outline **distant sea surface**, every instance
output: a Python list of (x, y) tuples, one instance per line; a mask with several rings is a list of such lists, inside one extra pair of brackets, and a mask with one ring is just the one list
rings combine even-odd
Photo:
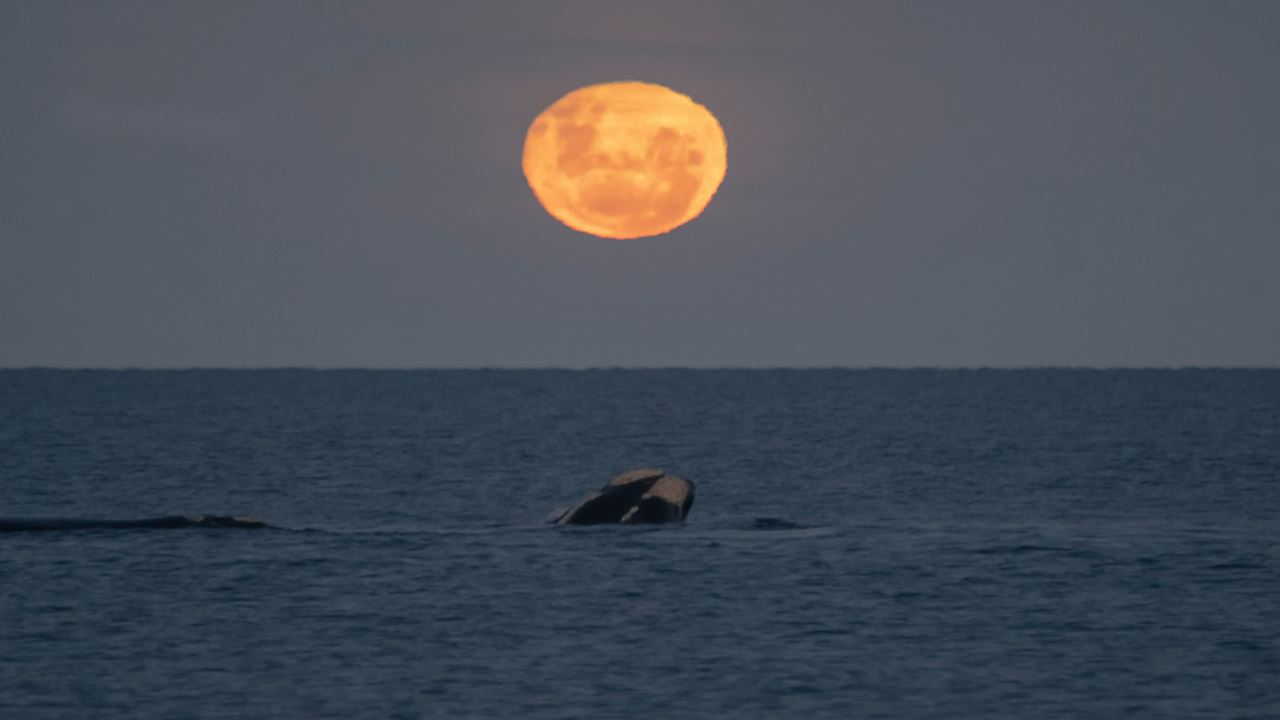
[[(724, 718), (1280, 718), (1280, 370), (788, 371), (84, 371), (0, 370), (0, 516), (125, 518), (188, 513), (253, 514), (269, 529), (98, 530), (0, 534), (0, 718)], [(662, 467), (697, 482), (697, 504), (683, 526), (557, 528), (544, 519), (625, 469)]]

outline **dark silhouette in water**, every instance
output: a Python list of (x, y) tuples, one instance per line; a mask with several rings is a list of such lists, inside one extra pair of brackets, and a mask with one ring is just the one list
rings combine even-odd
[(612, 523), (627, 524), (652, 524), (684, 521), (691, 509), (695, 495), (695, 486), (692, 482), (658, 469), (642, 468), (628, 471), (615, 477), (599, 491), (591, 494), (556, 518), (556, 523), (587, 525)]
[(68, 518), (0, 518), (0, 532), (25, 532), (88, 529), (171, 529), (195, 527), (212, 528), (266, 528), (266, 523), (253, 518), (237, 516), (191, 515), (189, 516), (169, 516), (143, 519), (115, 520)]
[(769, 517), (761, 517), (753, 520), (748, 529), (766, 531), (783, 530), (809, 529), (809, 526), (779, 518)]

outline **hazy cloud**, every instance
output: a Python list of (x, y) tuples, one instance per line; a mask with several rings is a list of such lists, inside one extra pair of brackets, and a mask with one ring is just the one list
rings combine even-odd
[(98, 137), (116, 136), (163, 141), (196, 142), (234, 144), (250, 139), (256, 129), (255, 124), (245, 117), (231, 113), (199, 108), (160, 104), (142, 104), (108, 100), (84, 94), (67, 96), (60, 109), (60, 120), (63, 126), (72, 131)]
[[(268, 3), (46, 0), (0, 4), (0, 128), (0, 365), (809, 365), (1278, 364), (1280, 298), (1278, 94), (1280, 3), (1016, 3), (982, 0), (960, 3), (717, 0), (331, 3), (279, 0)], [(601, 241), (572, 232), (544, 212), (521, 173), (521, 148), (530, 121), (559, 97), (588, 83), (629, 79), (661, 83), (712, 109), (728, 138), (728, 174), (707, 211), (676, 233), (643, 242)]]

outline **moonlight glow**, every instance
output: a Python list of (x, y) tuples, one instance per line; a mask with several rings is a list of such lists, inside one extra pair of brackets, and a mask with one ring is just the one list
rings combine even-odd
[(632, 239), (665, 233), (697, 217), (710, 202), (726, 172), (726, 140), (716, 117), (689, 97), (659, 85), (637, 82), (619, 82), (586, 86), (565, 95), (536, 117), (526, 133), (522, 167), (531, 188), (547, 212), (573, 229), (607, 238)]

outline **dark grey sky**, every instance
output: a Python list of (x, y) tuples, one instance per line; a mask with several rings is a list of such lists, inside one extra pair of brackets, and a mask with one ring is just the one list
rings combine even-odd
[[(690, 2), (98, 3), (31, 0), (0, 3), (0, 366), (452, 366), (1279, 365), (1280, 354), (1280, 2)], [(661, 83), (691, 95), (717, 114), (729, 139), (726, 183), (701, 218), (665, 237), (620, 243), (576, 234), (542, 212), (520, 173), (520, 152), (527, 123), (560, 95), (586, 83), (630, 79)]]

